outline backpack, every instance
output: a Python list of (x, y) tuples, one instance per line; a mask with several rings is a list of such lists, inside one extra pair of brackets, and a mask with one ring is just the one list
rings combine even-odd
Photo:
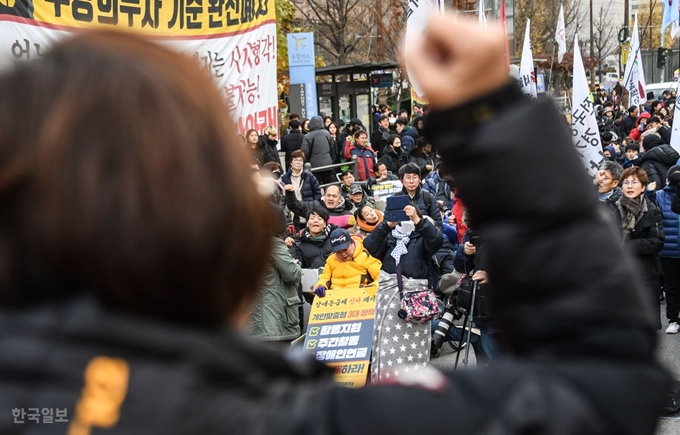
[[(431, 209), (432, 201), (432, 196), (429, 191), (425, 190), (421, 188), (421, 192), (423, 196), (423, 200), (426, 208), (425, 212), (429, 212), (430, 207)], [(425, 213), (423, 214), (427, 214), (429, 213)]]

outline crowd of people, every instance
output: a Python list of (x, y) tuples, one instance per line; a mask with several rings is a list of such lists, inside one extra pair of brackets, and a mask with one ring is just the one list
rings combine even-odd
[[(379, 119), (375, 152), (364, 129), (354, 121), (333, 134), (314, 118), (297, 128), (309, 128), (285, 165), (273, 160), (277, 131), (249, 132), (237, 144), (225, 102), (209, 76), (182, 55), (136, 34), (98, 30), (61, 41), (38, 61), (19, 64), (0, 79), (0, 196), (3, 206), (0, 233), (0, 432), (149, 434), (160, 433), (320, 434), (451, 432), (522, 434), (652, 434), (668, 393), (669, 375), (654, 359), (655, 315), (647, 286), (640, 285), (639, 265), (653, 267), (659, 246), (667, 247), (665, 207), (678, 212), (677, 171), (658, 172), (667, 185), (652, 193), (643, 160), (618, 174), (615, 161), (596, 179), (604, 205), (599, 203), (558, 111), (550, 101), (527, 101), (504, 69), (504, 31), (498, 26), (481, 27), (462, 18), (435, 15), (404, 57), (429, 98), (432, 111), (425, 119), (415, 118), (396, 144)], [(483, 371), (443, 373), (427, 367), (410, 378), (353, 390), (333, 383), (332, 370), (307, 355), (286, 353), (253, 340), (253, 336), (284, 343), (299, 335), (299, 281), (302, 267), (325, 267), (313, 294), (321, 299), (327, 290), (359, 285), (374, 291), (380, 270), (392, 273), (398, 261), (405, 276), (428, 280), (433, 287), (456, 266), (489, 288), (497, 309), (486, 332), (514, 356)], [(406, 220), (391, 222), (370, 204), (370, 185), (388, 178), (395, 162), (378, 163), (401, 147), (414, 156), (397, 164)], [(311, 177), (301, 168), (305, 161), (324, 163), (349, 155), (364, 160), (361, 180), (346, 172), (328, 186), (334, 174)], [(25, 409), (67, 410), (68, 426), (15, 421)], [(535, 133), (529, 140), (517, 119), (534, 119)], [(638, 254), (639, 266), (624, 254), (623, 244)], [(601, 186), (622, 187), (618, 201)], [(445, 163), (430, 157), (430, 142)], [(423, 420), (424, 412), (447, 417)], [(521, 169), (508, 163), (508, 158), (523, 162)]]
[[(379, 270), (395, 274), (396, 251), (403, 252), (401, 273), (408, 278), (426, 279), (444, 302), (446, 298), (441, 291), (442, 277), (466, 275), (484, 284), (488, 282), (481, 241), (487, 237), (471, 237), (464, 204), (457, 191), (453, 175), (444, 167), (425, 132), (426, 116), (411, 118), (403, 110), (397, 118), (388, 105), (375, 106), (374, 129), (369, 135), (360, 120), (353, 119), (338, 132), (337, 123), (328, 117), (315, 116), (308, 122), (291, 113), (288, 128), (280, 140), (287, 167), (283, 176), (264, 167), (264, 178), (271, 183), (272, 197), (287, 218), (288, 230), (282, 238), (290, 256), (302, 268), (323, 268), (318, 283), (310, 289), (299, 289), (299, 302), (324, 295), (326, 290), (359, 286), (374, 290)], [(593, 180), (594, 189), (611, 219), (611, 226), (617, 229), (644, 276), (644, 284), (658, 307), (666, 299), (666, 333), (680, 333), (680, 235), (677, 210), (671, 207), (680, 178), (679, 154), (669, 143), (675, 97), (674, 91), (667, 90), (659, 101), (650, 92), (647, 104), (624, 111), (615, 91), (598, 90), (593, 97), (601, 136), (603, 160)], [(409, 222), (388, 222), (374, 197), (373, 188), (380, 182), (398, 180), (403, 189), (395, 195), (408, 195), (409, 205), (405, 210)], [(478, 361), (497, 361), (504, 354), (502, 336), (492, 317), (486, 316), (475, 319), (481, 333)], [(309, 172), (304, 170), (304, 162), (312, 161), (312, 169), (350, 160), (355, 155), (358, 179), (346, 168)], [(254, 147), (255, 161), (266, 158), (273, 137), (262, 136)], [(260, 331), (258, 336), (277, 341), (280, 335)], [(290, 304), (284, 291), (279, 303)], [(661, 328), (660, 313), (655, 320), (656, 327)], [(310, 125), (310, 131), (304, 131), (303, 125)], [(439, 353), (433, 348), (432, 357)]]
[[(287, 217), (289, 231), (282, 239), (289, 250), (287, 254), (273, 252), (278, 258), (269, 265), (273, 271), (289, 255), (304, 269), (322, 269), (317, 285), (310, 289), (300, 289), (300, 302), (312, 297), (301, 292), (310, 292), (317, 297), (323, 297), (328, 289), (360, 287), (375, 291), (379, 270), (394, 274), (396, 264), (395, 249), (404, 251), (400, 259), (404, 277), (426, 280), (438, 292), (442, 276), (454, 273), (454, 257), (473, 255), (464, 236), (466, 225), (462, 224), (460, 234), (457, 219), (464, 220), (464, 205), (456, 195), (452, 176), (445, 171), (424, 132), (425, 116), (411, 118), (403, 110), (398, 119), (387, 105), (375, 107), (375, 130), (369, 136), (359, 119), (352, 119), (334, 139), (332, 130), (336, 124), (330, 117), (313, 116), (309, 123), (301, 122), (295, 113), (290, 115), (289, 127), (281, 139), (281, 151), (285, 153), (286, 172), (278, 166), (273, 173), (270, 168), (276, 162), (267, 162), (257, 174), (258, 180), (268, 182), (272, 200)], [(399, 181), (403, 189), (396, 196), (407, 195), (409, 204), (404, 210), (409, 222), (388, 222), (383, 215), (384, 205), (374, 197), (374, 189), (380, 182)], [(349, 161), (356, 155), (356, 172), (346, 168), (304, 171), (305, 162), (312, 161), (311, 169)], [(262, 136), (253, 148), (255, 163), (266, 156), (269, 137)], [(275, 328), (270, 334), (260, 328), (255, 333), (261, 338), (269, 340), (283, 340)], [(291, 302), (283, 290), (279, 301), (282, 308)], [(284, 323), (291, 317), (281, 308), (277, 314)], [(457, 273), (475, 273), (462, 263)], [(303, 132), (301, 127), (308, 123), (312, 131)], [(410, 143), (412, 147), (404, 149), (402, 143)], [(262, 298), (262, 304), (272, 303)]]
[[(592, 182), (597, 186), (599, 198), (606, 206), (615, 220), (630, 252), (638, 261), (638, 266), (644, 277), (644, 284), (657, 302), (666, 301), (666, 334), (680, 333), (680, 248), (678, 206), (672, 208), (672, 200), (680, 182), (680, 153), (670, 145), (676, 97), (676, 91), (672, 89), (664, 90), (658, 100), (652, 92), (647, 93), (645, 105), (624, 108), (615, 89), (608, 93), (602, 89), (598, 89), (594, 98), (601, 141), (603, 160)], [(662, 327), (661, 316), (655, 320), (658, 328)]]

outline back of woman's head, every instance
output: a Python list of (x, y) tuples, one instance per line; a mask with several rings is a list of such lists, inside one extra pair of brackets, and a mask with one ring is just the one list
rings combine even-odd
[(0, 204), (0, 306), (41, 302), (48, 298), (62, 298), (75, 292), (88, 292), (121, 309), (173, 321), (210, 324), (229, 321), (246, 304), (259, 283), (270, 242), (267, 205), (252, 183), (242, 183), (252, 177), (247, 150), (238, 145), (223, 102), (212, 80), (183, 55), (128, 34), (102, 31), (82, 34), (57, 46), (39, 62), (20, 66), (0, 79)]

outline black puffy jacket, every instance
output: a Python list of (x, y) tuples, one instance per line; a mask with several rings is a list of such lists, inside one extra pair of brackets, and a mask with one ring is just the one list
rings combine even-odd
[[(432, 272), (432, 257), (441, 248), (443, 241), (443, 235), (440, 230), (427, 219), (423, 218), (415, 227), (414, 231), (410, 234), (407, 246), (408, 252), (401, 257), (401, 268), (403, 276), (416, 279), (429, 279)], [(398, 241), (392, 235), (392, 230), (386, 222), (381, 222), (364, 240), (364, 246), (372, 256), (382, 261), (382, 270), (391, 274), (396, 273), (396, 262), (391, 254)]]
[[(663, 248), (665, 240), (663, 228), (663, 223), (661, 211), (653, 201), (645, 198), (648, 210), (637, 220), (633, 229), (625, 240), (625, 245), (629, 253), (636, 261), (637, 265), (642, 273), (641, 279), (646, 287), (648, 297), (655, 305), (659, 305), (658, 292), (660, 285), (660, 269), (658, 255)], [(619, 200), (615, 202), (606, 202), (614, 216), (614, 220), (618, 225), (617, 230), (621, 233), (621, 215), (618, 208)], [(660, 318), (657, 314), (657, 329), (661, 328)]]
[(398, 174), (400, 168), (409, 162), (409, 154), (403, 151), (400, 147), (393, 149), (388, 146), (384, 148), (382, 155), (379, 160), (379, 163), (384, 163), (387, 167), (388, 171), (394, 174)]
[(680, 158), (680, 154), (672, 147), (668, 144), (664, 144), (662, 139), (655, 136), (647, 136), (644, 141), (646, 151), (633, 161), (634, 164), (640, 166), (647, 174), (650, 182), (656, 182), (656, 190), (660, 190), (664, 188), (666, 184), (666, 176), (670, 167), (676, 164)]

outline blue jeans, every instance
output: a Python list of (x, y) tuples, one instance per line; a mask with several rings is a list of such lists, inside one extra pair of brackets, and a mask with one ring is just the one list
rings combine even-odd
[[(483, 364), (502, 360), (505, 356), (505, 352), (501, 344), (495, 337), (497, 333), (492, 326), (490, 327), (488, 319), (475, 319), (475, 325), (480, 331), (480, 335), (472, 333), (470, 337), (470, 342), (475, 352), (476, 357), (479, 362)], [(464, 329), (452, 326), (448, 331), (445, 341), (449, 342), (453, 347), (457, 348)], [(439, 323), (439, 319), (431, 321), (431, 326), (433, 333)], [(468, 337), (464, 335), (464, 343)]]

